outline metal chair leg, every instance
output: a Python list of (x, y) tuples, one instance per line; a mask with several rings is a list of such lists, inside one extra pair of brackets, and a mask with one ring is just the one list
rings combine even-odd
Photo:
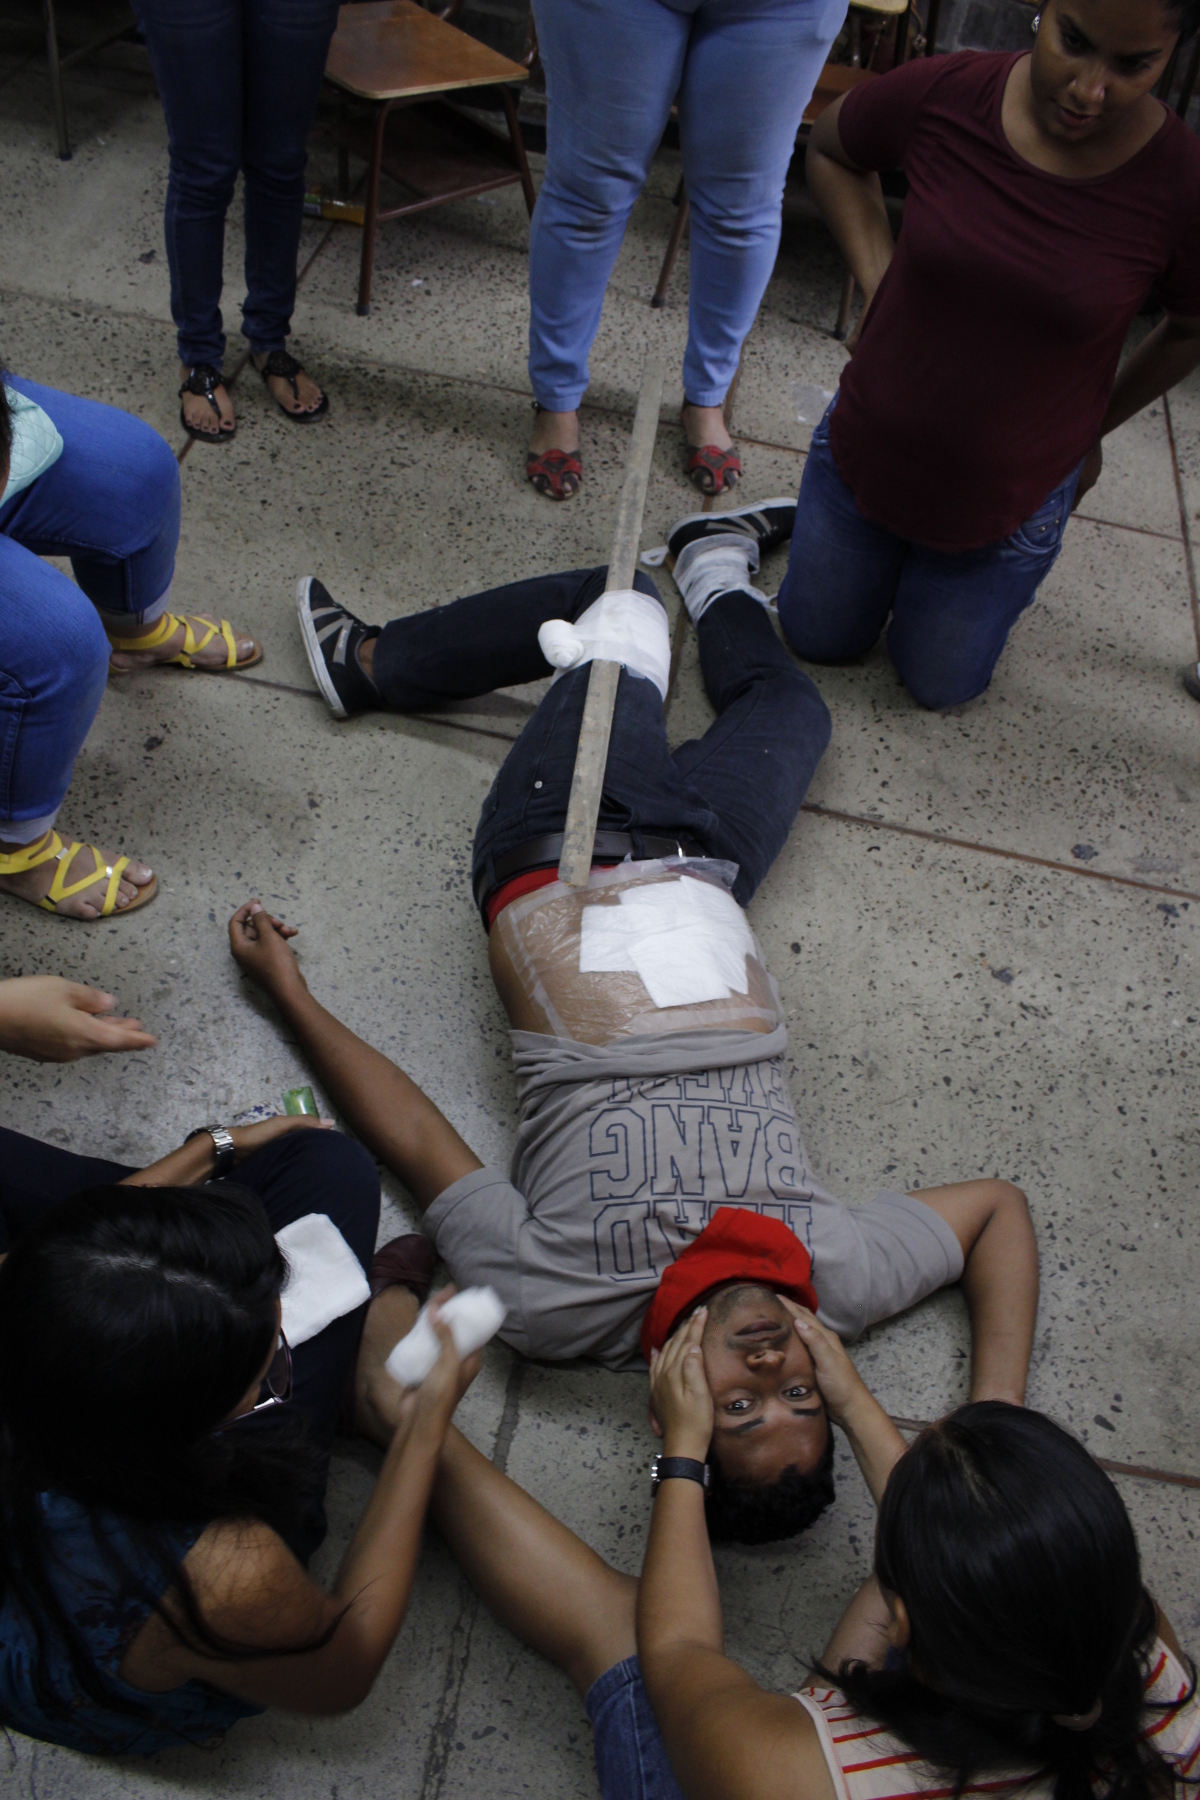
[(667, 246), (656, 287), (651, 300), (652, 308), (661, 309), (665, 304), (667, 290), (689, 218), (690, 204), (681, 178), (677, 188), (675, 199), (677, 214)]
[(47, 57), (52, 94), (52, 99), (58, 143), (58, 155), (61, 160), (70, 160), (72, 155), (69, 138), (57, 38), (54, 0), (43, 0), (43, 11), (46, 35)]
[(845, 271), (840, 297), (838, 312), (833, 334), (838, 341), (844, 341), (848, 333), (851, 311), (856, 290), (856, 283), (852, 273), (848, 267)]
[(387, 101), (380, 104), (373, 131), (360, 267), (360, 284), (356, 310), (359, 316), (369, 315), (372, 271), (378, 220), (380, 176), (385, 133), (392, 102)]

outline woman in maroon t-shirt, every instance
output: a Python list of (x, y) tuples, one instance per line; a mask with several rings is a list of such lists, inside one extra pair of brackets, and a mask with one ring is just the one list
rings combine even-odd
[[(868, 303), (838, 395), (814, 435), (799, 498), (789, 569), (777, 603), (787, 641), (805, 659), (836, 662), (865, 654), (891, 614), (889, 653), (914, 698), (934, 709), (967, 701), (986, 689), (1009, 632), (1055, 561), (1071, 507), (1100, 474), (1102, 437), (1172, 386), (1200, 362), (1200, 143), (1151, 92), (1178, 40), (1197, 29), (1198, 0), (1044, 0), (1032, 55), (962, 53), (913, 63), (853, 90), (821, 116), (808, 146), (808, 180)], [(910, 186), (899, 243), (893, 241), (875, 170), (903, 167)], [(1128, 328), (1151, 293), (1168, 313), (1116, 375)]]

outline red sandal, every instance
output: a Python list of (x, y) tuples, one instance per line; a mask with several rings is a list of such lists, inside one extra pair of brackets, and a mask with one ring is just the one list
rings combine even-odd
[[(526, 467), (527, 478), (540, 495), (557, 502), (565, 501), (578, 493), (582, 479), (582, 463), (579, 451), (567, 452), (557, 448), (540, 453), (531, 451), (527, 454)], [(544, 409), (535, 401), (532, 406), (535, 415)]]
[(715, 496), (732, 489), (742, 477), (742, 463), (734, 448), (723, 449), (711, 444), (697, 447), (688, 446), (686, 473), (696, 487), (706, 495)]

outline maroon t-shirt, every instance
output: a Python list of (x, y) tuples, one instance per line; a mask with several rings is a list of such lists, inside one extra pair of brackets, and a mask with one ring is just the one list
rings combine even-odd
[(969, 52), (915, 61), (850, 91), (839, 114), (840, 139), (849, 157), (863, 169), (903, 168), (910, 186), (897, 248), (867, 316), (859, 345), (843, 373), (830, 433), (835, 463), (865, 517), (904, 538), (943, 552), (971, 549), (1002, 540), (1030, 517), (1096, 441), (1128, 328), (1152, 289), (1172, 313), (1200, 317), (1200, 144), (1172, 111), (1143, 150), (1108, 175), (1079, 180), (1041, 172), (1016, 154), (1002, 133), (1001, 104), (1015, 55)]

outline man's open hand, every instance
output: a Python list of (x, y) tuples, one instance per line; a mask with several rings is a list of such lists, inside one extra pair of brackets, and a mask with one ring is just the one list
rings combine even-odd
[(157, 1041), (136, 1018), (112, 1016), (116, 1003), (114, 997), (91, 987), (55, 976), (33, 976), (0, 981), (0, 1049), (43, 1062), (67, 1062), (96, 1054), (153, 1048)]

